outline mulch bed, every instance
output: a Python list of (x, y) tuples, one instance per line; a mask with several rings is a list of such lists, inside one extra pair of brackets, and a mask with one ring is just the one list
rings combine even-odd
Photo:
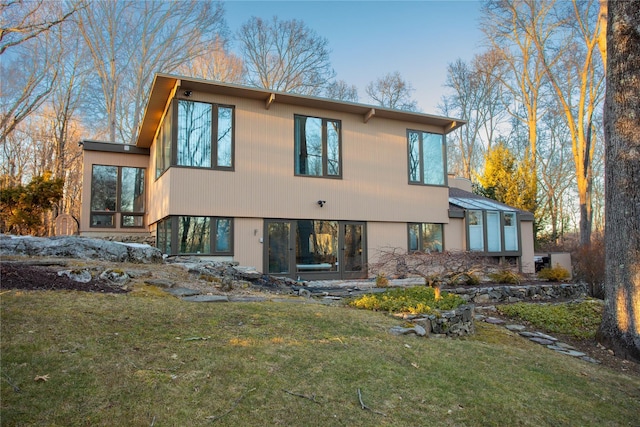
[(65, 276), (58, 276), (57, 269), (47, 266), (41, 266), (27, 265), (20, 263), (3, 262), (0, 266), (0, 290), (12, 289), (23, 290), (71, 290), (89, 292), (112, 293), (125, 293), (129, 291), (104, 280), (95, 278), (87, 283), (83, 283), (77, 282)]

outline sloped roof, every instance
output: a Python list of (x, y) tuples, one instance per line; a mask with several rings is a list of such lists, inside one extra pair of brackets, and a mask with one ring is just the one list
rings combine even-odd
[(195, 91), (220, 94), (264, 101), (266, 110), (274, 103), (280, 103), (318, 108), (361, 115), (364, 122), (377, 118), (383, 118), (437, 126), (446, 134), (467, 123), (463, 120), (415, 112), (396, 110), (375, 106), (284, 92), (280, 92), (261, 88), (244, 86), (188, 77), (157, 73), (155, 77), (150, 91), (142, 121), (138, 130), (136, 145), (140, 147), (149, 147), (162, 117), (166, 105), (175, 88), (185, 91)]
[(499, 202), (468, 191), (457, 188), (449, 188), (449, 205), (450, 217), (462, 217), (465, 210), (489, 210), (507, 212), (517, 212), (522, 220), (534, 221), (534, 217), (532, 213)]

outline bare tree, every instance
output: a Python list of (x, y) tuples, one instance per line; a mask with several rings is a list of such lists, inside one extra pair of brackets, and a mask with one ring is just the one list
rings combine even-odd
[(414, 89), (410, 83), (404, 80), (398, 71), (389, 73), (375, 81), (371, 82), (366, 86), (365, 91), (370, 98), (378, 105), (385, 108), (396, 109), (408, 111), (419, 111), (417, 101), (410, 99)]
[(603, 320), (597, 334), (598, 340), (613, 349), (617, 355), (640, 362), (640, 193), (637, 188), (640, 175), (640, 121), (637, 116), (640, 108), (640, 2), (612, 1), (608, 4), (607, 55), (607, 83), (605, 108), (606, 180), (605, 273), (605, 306)]
[(55, 2), (44, 0), (10, 0), (0, 3), (0, 15), (3, 19), (0, 28), (0, 56), (8, 49), (35, 38), (42, 34), (59, 25), (76, 13), (81, 6), (78, 1), (64, 2)]
[(271, 21), (266, 21), (260, 18), (253, 17), (241, 27), (237, 35), (240, 42), (242, 55), (247, 71), (247, 79), (250, 84), (255, 86), (279, 91), (300, 93), (306, 95), (319, 95), (335, 75), (330, 63), (328, 41), (306, 26), (303, 22), (298, 20), (280, 21), (277, 17), (273, 17)]
[(592, 211), (593, 155), (595, 151), (596, 137), (594, 118), (595, 109), (599, 106), (603, 98), (604, 74), (601, 59), (597, 58), (599, 27), (602, 23), (594, 5), (594, 0), (583, 2), (573, 0), (568, 11), (559, 10), (560, 21), (567, 32), (556, 36), (557, 43), (549, 44), (546, 34), (534, 34), (533, 40), (538, 54), (554, 93), (561, 106), (569, 128), (578, 190), (580, 210), (580, 244), (589, 244), (592, 225)]
[(179, 66), (177, 71), (182, 75), (229, 83), (243, 83), (245, 74), (244, 65), (242, 59), (228, 50), (226, 41), (219, 35), (203, 55), (194, 58)]
[(53, 89), (59, 72), (60, 52), (56, 46), (55, 39), (51, 32), (47, 32), (36, 38), (30, 38), (14, 48), (10, 53), (5, 54), (0, 62), (0, 143), (4, 160), (8, 163), (8, 169), (4, 171), (10, 176), (18, 180), (22, 178), (23, 167), (18, 165), (23, 159), (14, 157), (18, 153), (24, 152), (23, 148), (15, 146), (24, 144), (21, 138), (14, 135), (21, 123), (36, 111), (45, 101)]
[(496, 268), (489, 263), (487, 258), (476, 253), (468, 252), (406, 252), (398, 248), (386, 248), (380, 251), (377, 262), (370, 265), (369, 270), (374, 274), (392, 278), (420, 277), (425, 280), (425, 285), (434, 288), (436, 300), (440, 299), (440, 289), (447, 285), (456, 285), (477, 282)]
[(356, 85), (350, 85), (343, 80), (340, 80), (330, 83), (327, 87), (325, 94), (326, 97), (332, 99), (350, 102), (358, 102), (358, 91)]
[(479, 170), (485, 150), (490, 148), (495, 139), (498, 127), (504, 122), (504, 110), (508, 100), (501, 84), (504, 68), (498, 51), (491, 50), (474, 57), (470, 65), (460, 59), (449, 65), (445, 86), (451, 90), (451, 94), (444, 97), (439, 107), (443, 114), (459, 117), (467, 121), (466, 125), (457, 131), (453, 139), (460, 164), (458, 173), (471, 180), (474, 172)]
[(224, 29), (222, 5), (192, 0), (178, 3), (155, 1), (140, 2), (128, 0), (83, 0), (86, 6), (78, 16), (78, 27), (90, 51), (102, 91), (101, 102), (106, 117), (109, 140), (133, 143), (143, 112), (145, 96), (156, 72), (172, 72), (185, 62), (205, 54), (211, 44)]

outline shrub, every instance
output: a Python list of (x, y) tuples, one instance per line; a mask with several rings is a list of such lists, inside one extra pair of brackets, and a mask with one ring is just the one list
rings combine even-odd
[(604, 299), (604, 288), (603, 288), (605, 272), (605, 256), (604, 239), (602, 235), (593, 235), (591, 244), (578, 247), (572, 254), (572, 258), (574, 261), (574, 266), (575, 278), (588, 284), (590, 288), (590, 295), (595, 298)]
[(501, 284), (519, 284), (521, 279), (520, 275), (510, 270), (506, 269), (496, 273), (489, 274), (489, 277), (495, 282)]
[(376, 287), (388, 287), (389, 283), (389, 281), (385, 274), (383, 273), (381, 273), (377, 275), (375, 281)]
[(478, 286), (480, 283), (480, 279), (476, 274), (470, 273), (462, 273), (450, 281), (447, 285), (454, 286), (462, 285), (471, 286)]
[(567, 280), (570, 278), (570, 273), (564, 268), (558, 264), (554, 267), (550, 268), (544, 268), (540, 270), (538, 274), (538, 278), (546, 280), (555, 282)]
[(348, 305), (356, 308), (367, 309), (376, 311), (399, 312), (418, 314), (431, 314), (436, 312), (436, 310), (450, 310), (466, 303), (463, 299), (457, 295), (442, 292), (440, 300), (436, 300), (436, 293), (433, 288), (417, 286), (419, 287), (391, 289), (382, 293), (372, 294), (367, 294), (350, 301)]

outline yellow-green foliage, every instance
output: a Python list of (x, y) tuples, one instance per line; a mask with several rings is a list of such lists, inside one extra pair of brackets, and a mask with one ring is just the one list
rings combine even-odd
[(442, 292), (441, 299), (436, 301), (434, 289), (429, 287), (413, 287), (411, 288), (401, 288), (389, 290), (383, 293), (369, 294), (360, 297), (349, 302), (349, 305), (353, 307), (378, 311), (399, 312), (417, 314), (428, 314), (433, 313), (437, 310), (448, 310), (453, 309), (465, 303), (463, 299), (457, 295)]
[(495, 282), (501, 284), (516, 284), (520, 283), (520, 276), (516, 273), (510, 270), (502, 270), (501, 272), (489, 274), (489, 277)]
[(500, 313), (511, 317), (515, 317), (530, 322), (537, 327), (545, 329), (546, 331), (571, 335), (580, 338), (590, 338), (594, 337), (602, 319), (603, 306), (598, 300), (588, 300), (578, 303), (556, 304), (519, 303), (500, 306), (498, 309)]
[(389, 281), (385, 274), (383, 273), (381, 273), (376, 276), (375, 284), (376, 282), (376, 287), (388, 287), (389, 283)]
[(555, 282), (560, 281), (568, 280), (570, 277), (570, 273), (564, 268), (558, 264), (554, 267), (550, 268), (543, 268), (538, 274), (538, 278)]

